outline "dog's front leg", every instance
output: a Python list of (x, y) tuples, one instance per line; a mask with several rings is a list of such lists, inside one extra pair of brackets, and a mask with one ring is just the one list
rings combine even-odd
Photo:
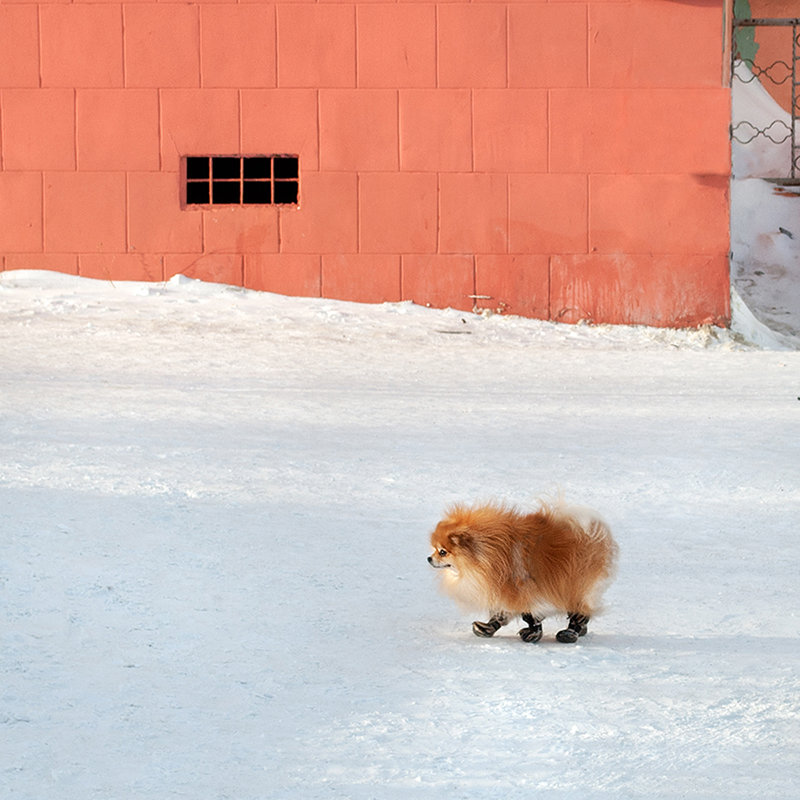
[(507, 625), (510, 620), (509, 615), (504, 612), (497, 612), (493, 614), (488, 622), (474, 621), (472, 627), (474, 634), (479, 637), (488, 638), (492, 637), (502, 626)]
[(524, 613), (521, 617), (528, 627), (523, 628), (518, 632), (520, 637), (526, 642), (533, 643), (538, 642), (542, 637), (543, 633), (541, 619), (535, 618), (531, 613)]

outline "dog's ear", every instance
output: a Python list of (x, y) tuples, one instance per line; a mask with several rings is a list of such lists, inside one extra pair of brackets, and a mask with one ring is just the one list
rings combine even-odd
[(470, 552), (474, 549), (474, 539), (472, 533), (469, 529), (462, 529), (451, 534), (449, 538), (452, 546)]

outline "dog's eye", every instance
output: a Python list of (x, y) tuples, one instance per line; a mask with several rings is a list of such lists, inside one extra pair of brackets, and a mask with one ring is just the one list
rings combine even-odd
[(444, 549), (439, 549), (438, 554), (440, 557), (444, 557), (447, 555), (447, 551)]

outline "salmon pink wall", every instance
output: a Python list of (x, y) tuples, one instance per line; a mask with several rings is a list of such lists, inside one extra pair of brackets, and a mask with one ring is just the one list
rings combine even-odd
[[(177, 273), (270, 291), (373, 302), (402, 300), (470, 310), (474, 305), (542, 318), (679, 325), (726, 322), (729, 316), (728, 259), (729, 90), (724, 86), (723, 0), (522, 0), (474, 2), (336, 2), (90, 2), (5, 0), (0, 7), (0, 269), (49, 268), (97, 278), (163, 280)], [(182, 207), (181, 156), (285, 153), (300, 156), (300, 198), (298, 206)]]

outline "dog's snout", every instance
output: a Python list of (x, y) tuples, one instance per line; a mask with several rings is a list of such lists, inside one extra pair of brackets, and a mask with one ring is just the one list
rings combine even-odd
[(428, 556), (427, 560), (430, 565), (433, 565), (433, 558), (432, 556)]

